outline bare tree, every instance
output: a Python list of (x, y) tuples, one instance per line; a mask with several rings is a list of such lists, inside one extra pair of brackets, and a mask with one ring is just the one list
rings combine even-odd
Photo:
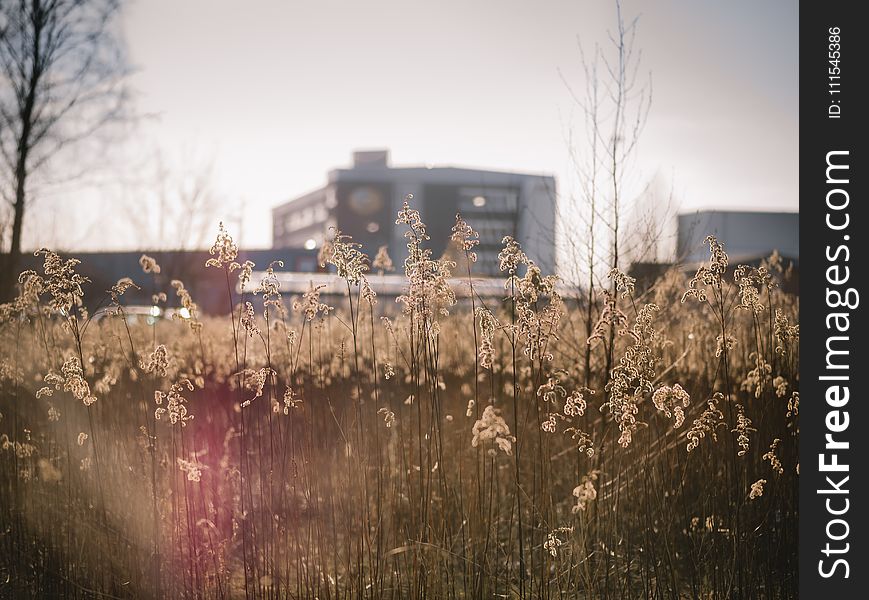
[(206, 247), (219, 214), (225, 214), (225, 204), (214, 188), (214, 157), (199, 157), (194, 153), (186, 151), (168, 160), (164, 151), (157, 149), (150, 160), (135, 167), (135, 176), (122, 181), (116, 196), (121, 199), (119, 210), (139, 239), (150, 240), (151, 250), (179, 250), (200, 249)]
[(619, 237), (623, 198), (623, 182), (625, 174), (646, 122), (651, 103), (651, 78), (640, 80), (641, 53), (635, 51), (634, 44), (638, 18), (634, 18), (629, 24), (625, 23), (621, 10), (621, 3), (616, 1), (618, 30), (610, 38), (615, 57), (610, 57), (604, 53), (598, 54), (606, 72), (606, 93), (611, 115), (595, 125), (596, 133), (604, 149), (608, 183), (611, 189), (609, 217), (606, 223), (611, 233), (611, 263), (614, 268), (619, 268)]
[(8, 253), (0, 281), (0, 294), (9, 294), (20, 256), (25, 212), (32, 199), (37, 175), (43, 172), (61, 150), (89, 138), (94, 132), (119, 116), (126, 96), (123, 83), (126, 72), (122, 49), (112, 28), (121, 0), (0, 0), (0, 157), (3, 167), (0, 173), (0, 192), (11, 215)]
[[(562, 79), (583, 114), (585, 137), (578, 149), (572, 135), (568, 145), (581, 184), (579, 197), (574, 199), (571, 218), (579, 220), (585, 232), (584, 244), (573, 241), (574, 262), (587, 268), (584, 276), (586, 311), (586, 333), (590, 336), (594, 322), (595, 287), (604, 287), (597, 272), (600, 260), (608, 260), (610, 267), (618, 268), (622, 254), (620, 244), (624, 202), (624, 180), (648, 117), (652, 98), (651, 76), (641, 78), (641, 54), (635, 47), (638, 17), (626, 22), (622, 13), (621, 2), (616, 0), (617, 29), (609, 34), (609, 43), (606, 48), (596, 44), (590, 56), (580, 47), (585, 85), (583, 91), (577, 92), (562, 74)], [(584, 362), (588, 378), (590, 369), (590, 350), (586, 349)], [(602, 237), (606, 239), (608, 253), (600, 250)], [(608, 351), (607, 371), (612, 360)]]
[(631, 201), (623, 229), (620, 251), (626, 262), (632, 265), (641, 262), (652, 263), (672, 261), (675, 257), (675, 221), (678, 207), (672, 183), (666, 183), (660, 173), (656, 173), (648, 181), (637, 197)]

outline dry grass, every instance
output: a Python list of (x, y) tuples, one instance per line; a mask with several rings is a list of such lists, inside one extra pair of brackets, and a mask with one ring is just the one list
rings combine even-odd
[[(250, 281), (252, 265), (236, 265), (233, 241), (222, 229), (209, 266), (227, 272), (227, 316), (203, 318), (181, 284), (164, 291), (190, 310), (190, 320), (129, 325), (124, 317), (124, 281), (107, 297), (117, 316), (93, 321), (79, 305), (87, 284), (75, 275), (75, 266), (47, 252), (44, 272), (23, 274), (20, 299), (2, 308), (2, 381), (0, 385), (0, 597), (525, 598), (783, 598), (797, 595), (798, 302), (775, 285), (788, 275), (775, 260), (761, 267), (729, 269), (724, 249), (711, 239), (711, 260), (690, 282), (674, 270), (642, 295), (627, 276), (616, 271), (593, 313), (598, 320), (589, 341), (576, 299), (561, 296), (557, 280), (540, 273), (511, 239), (500, 257), (506, 281), (503, 301), (484, 300), (473, 293), (473, 232), (460, 222), (455, 234), (460, 265), (430, 258), (420, 217), (408, 206), (397, 219), (408, 231), (407, 292), (396, 305), (375, 297), (378, 275), (367, 273), (367, 258), (351, 240), (339, 236), (323, 255), (347, 282), (346, 298), (320, 298), (316, 289), (299, 298), (283, 299), (270, 271), (259, 285)], [(148, 274), (130, 274), (145, 290), (153, 286), (155, 265), (144, 262)], [(451, 290), (445, 276), (465, 269), (469, 285)]]

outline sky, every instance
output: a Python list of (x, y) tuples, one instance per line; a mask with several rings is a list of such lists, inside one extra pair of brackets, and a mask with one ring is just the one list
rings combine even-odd
[[(89, 200), (84, 210), (63, 193), (54, 194), (37, 209), (27, 232), (30, 244), (85, 250), (103, 248), (141, 249), (169, 244), (200, 245), (211, 238), (221, 218), (247, 248), (271, 246), (271, 207), (324, 184), (327, 170), (349, 165), (354, 149), (389, 148), (393, 165), (453, 165), (556, 175), (561, 198), (576, 197), (577, 183), (567, 140), (580, 137), (583, 120), (569, 90), (585, 87), (579, 44), (589, 50), (616, 27), (615, 3), (608, 0), (542, 0), (538, 2), (474, 0), (423, 2), (413, 0), (319, 1), (278, 0), (137, 0), (124, 7), (120, 24), (134, 73), (129, 81), (140, 120), (131, 136), (113, 145), (101, 187), (78, 192)], [(705, 208), (798, 211), (798, 5), (793, 1), (624, 0), (622, 10), (627, 19), (638, 17), (635, 46), (641, 53), (641, 71), (652, 80), (653, 102), (632, 169), (635, 186), (657, 176), (685, 212)], [(175, 206), (192, 197), (197, 203), (194, 217)]]

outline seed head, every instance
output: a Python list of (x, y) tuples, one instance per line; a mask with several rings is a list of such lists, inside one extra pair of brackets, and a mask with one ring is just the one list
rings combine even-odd
[(154, 258), (146, 254), (142, 254), (139, 260), (140, 265), (144, 273), (149, 273), (158, 274), (161, 272), (161, 268)]
[(379, 247), (378, 251), (372, 263), (372, 268), (382, 275), (383, 273), (394, 271), (394, 265), (388, 253), (388, 247), (384, 245)]
[(765, 479), (760, 479), (755, 482), (751, 484), (749, 499), (752, 500), (762, 496), (764, 492), (764, 486), (768, 481)]
[(391, 428), (396, 422), (396, 418), (395, 413), (386, 407), (383, 407), (378, 410), (378, 414), (383, 415), (384, 421), (387, 428)]
[(575, 514), (581, 511), (585, 511), (588, 507), (589, 503), (597, 498), (597, 491), (593, 483), (598, 479), (599, 470), (593, 470), (582, 478), (579, 485), (574, 488), (572, 494), (576, 499), (576, 503), (571, 510)]
[(512, 453), (512, 443), (515, 442), (515, 437), (511, 435), (508, 426), (498, 410), (492, 405), (488, 405), (484, 410), (480, 419), (475, 422), (472, 428), (472, 447), (477, 447), (482, 443), (489, 441), (494, 441), (497, 446), (508, 455)]
[(455, 242), (461, 250), (465, 252), (467, 257), (470, 262), (476, 262), (477, 256), (473, 249), (480, 243), (479, 239), (479, 235), (457, 212), (455, 224), (452, 229), (451, 240)]
[(224, 268), (229, 269), (233, 267), (237, 268), (240, 266), (235, 261), (238, 254), (238, 246), (234, 243), (232, 238), (225, 228), (223, 222), (219, 222), (219, 230), (216, 239), (209, 251), (210, 255), (218, 258), (211, 258), (206, 261), (206, 267)]

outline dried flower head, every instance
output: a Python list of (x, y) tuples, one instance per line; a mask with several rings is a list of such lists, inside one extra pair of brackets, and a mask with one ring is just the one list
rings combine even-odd
[(674, 427), (678, 429), (684, 422), (685, 416), (684, 409), (690, 405), (690, 395), (677, 383), (673, 386), (662, 386), (655, 391), (652, 397), (653, 403), (657, 410), (662, 412), (669, 418), (672, 416), (675, 420)]
[(493, 313), (489, 310), (483, 307), (476, 307), (476, 314), (479, 320), (480, 334), (480, 342), (479, 355), (480, 366), (487, 369), (492, 369), (494, 353), (494, 340), (495, 332), (500, 326)]
[(544, 402), (552, 403), (555, 407), (560, 406), (560, 400), (566, 396), (566, 390), (560, 383), (558, 372), (547, 378), (547, 382), (539, 387), (537, 391), (537, 396), (542, 398)]
[(27, 296), (34, 304), (38, 302), (40, 295), (47, 293), (49, 297), (48, 305), (54, 313), (58, 313), (69, 320), (74, 320), (73, 309), (83, 310), (83, 293), (82, 285), (91, 281), (75, 271), (81, 261), (71, 258), (63, 261), (58, 254), (43, 248), (36, 252), (35, 256), (44, 255), (43, 266), (44, 277), (37, 274), (33, 271), (24, 271), (19, 277), (19, 281), (22, 285), (22, 303)]
[(681, 300), (683, 304), (690, 296), (701, 302), (706, 302), (708, 297), (706, 288), (710, 286), (720, 288), (729, 263), (729, 259), (722, 244), (715, 237), (710, 235), (703, 241), (709, 245), (711, 257), (708, 265), (700, 265), (694, 277), (690, 280), (688, 289), (683, 295)]
[(240, 323), (242, 327), (250, 338), (255, 335), (259, 336), (261, 332), (256, 322), (256, 314), (252, 303), (248, 301), (244, 303), (244, 309), (240, 313)]
[(736, 427), (730, 431), (737, 434), (737, 443), (740, 449), (736, 454), (741, 457), (748, 453), (750, 442), (750, 433), (757, 431), (752, 426), (752, 420), (745, 415), (744, 407), (741, 403), (736, 405), (737, 413), (737, 420)]
[(295, 409), (303, 403), (302, 399), (298, 397), (290, 386), (287, 386), (283, 396), (283, 414), (288, 415), (291, 409)]
[(240, 289), (243, 291), (251, 279), (255, 263), (249, 260), (245, 260), (244, 263), (240, 264), (238, 267), (240, 270), (238, 277)]
[(0, 450), (14, 452), (18, 458), (29, 458), (36, 452), (37, 447), (27, 441), (22, 442), (10, 440), (8, 434), (4, 434), (0, 434)]
[[(183, 427), (187, 425), (187, 421), (195, 417), (188, 412), (186, 405), (187, 400), (182, 394), (184, 390), (193, 391), (195, 386), (187, 379), (184, 379), (172, 384), (169, 391), (165, 393), (159, 390), (155, 391), (155, 403), (157, 407), (155, 410), (155, 419), (160, 420), (165, 414), (172, 425), (179, 424)], [(165, 400), (166, 406), (162, 406)]]
[(122, 277), (113, 285), (109, 291), (113, 303), (118, 305), (120, 297), (131, 288), (140, 289), (133, 281), (130, 277)]
[(255, 295), (262, 294), (264, 309), (264, 313), (267, 319), (269, 315), (269, 308), (273, 307), (277, 308), (281, 306), (280, 283), (274, 271), (275, 265), (283, 268), (284, 264), (282, 260), (277, 260), (270, 263), (260, 284), (254, 291)]
[(246, 400), (241, 403), (242, 408), (249, 406), (253, 400), (262, 396), (264, 391), (265, 386), (268, 380), (272, 375), (276, 375), (275, 371), (268, 367), (263, 367), (258, 370), (248, 369), (243, 370), (239, 375), (242, 375), (245, 383), (245, 388), (254, 392), (254, 396), (250, 399)]
[(371, 286), (369, 281), (367, 277), (363, 276), (361, 280), (361, 287), (360, 294), (363, 300), (365, 300), (372, 308), (377, 302), (377, 295)]
[(740, 309), (749, 310), (754, 314), (758, 314), (764, 311), (764, 307), (760, 300), (760, 291), (757, 286), (761, 286), (767, 283), (769, 279), (767, 271), (743, 265), (739, 265), (734, 271), (734, 279), (738, 286), (738, 293), (740, 298), (740, 302), (736, 307)]
[(593, 457), (595, 451), (593, 441), (589, 433), (575, 427), (570, 427), (565, 429), (564, 433), (570, 435), (578, 452), (586, 454), (589, 458)]
[(202, 325), (198, 320), (199, 307), (193, 300), (189, 292), (185, 287), (182, 281), (178, 280), (172, 280), (171, 285), (176, 291), (176, 296), (180, 299), (182, 308), (186, 310), (186, 316), (182, 316), (179, 312), (173, 313), (173, 319), (180, 319), (186, 323), (193, 331), (197, 331), (201, 329)]
[(615, 296), (611, 294), (608, 290), (603, 290), (604, 298), (604, 306), (594, 327), (592, 333), (588, 338), (586, 342), (590, 346), (599, 341), (604, 341), (609, 331), (621, 330), (628, 322), (628, 318), (626, 314), (617, 308)]
[(558, 550), (566, 543), (559, 538), (559, 535), (573, 533), (573, 527), (561, 527), (551, 531), (547, 534), (547, 538), (542, 547), (555, 559), (558, 555)]
[(329, 312), (334, 309), (326, 304), (320, 302), (320, 291), (327, 286), (323, 285), (315, 286), (310, 282), (308, 291), (303, 293), (301, 301), (297, 301), (293, 302), (293, 309), (297, 311), (302, 311), (305, 316), (305, 320), (309, 322), (314, 320), (319, 315), (321, 318), (327, 316)]
[(206, 466), (201, 464), (194, 455), (189, 461), (179, 457), (177, 459), (177, 463), (181, 471), (186, 474), (187, 481), (198, 482), (201, 481), (202, 471), (207, 468)]
[(167, 377), (169, 362), (169, 356), (167, 348), (163, 344), (159, 344), (155, 348), (153, 352), (149, 355), (147, 361), (140, 361), (140, 367), (147, 373), (153, 373), (158, 377)]
[(753, 392), (755, 398), (760, 398), (763, 392), (772, 380), (772, 366), (764, 360), (763, 356), (757, 352), (753, 352), (749, 355), (755, 362), (755, 368), (749, 371), (742, 383), (742, 389)]
[[(533, 360), (542, 359), (551, 361), (553, 357), (549, 345), (550, 340), (558, 339), (555, 333), (558, 323), (566, 311), (562, 300), (555, 288), (557, 276), (544, 276), (536, 265), (528, 260), (525, 274), (521, 279), (511, 274), (504, 285), (512, 290), (516, 319), (510, 328), (524, 343), (523, 353)], [(541, 305), (540, 300), (549, 300)]]
[(408, 194), (396, 220), (396, 224), (408, 225), (408, 230), (404, 233), (407, 243), (408, 254), (404, 262), (405, 274), (408, 281), (406, 292), (398, 297), (396, 301), (402, 304), (404, 313), (419, 319), (431, 337), (432, 331), (431, 327), (438, 317), (449, 315), (449, 308), (456, 303), (456, 296), (449, 283), (452, 270), (457, 264), (453, 261), (443, 258), (436, 260), (431, 258), (431, 250), (423, 246), (429, 238), (418, 211), (410, 208), (409, 202), (413, 197)]
[(383, 416), (384, 421), (387, 428), (391, 428), (396, 422), (396, 418), (395, 413), (386, 407), (382, 407), (376, 412)]
[(394, 269), (394, 265), (388, 253), (388, 246), (383, 245), (379, 247), (378, 251), (372, 263), (372, 268), (380, 274), (393, 271)]
[(767, 453), (763, 455), (762, 459), (769, 462), (772, 469), (780, 475), (784, 473), (784, 469), (780, 460), (777, 456), (776, 451), (781, 441), (779, 438), (775, 438), (771, 444)]
[(624, 298), (634, 295), (636, 279), (628, 275), (616, 267), (609, 271), (608, 277), (614, 284), (616, 292), (621, 292), (621, 297)]
[(729, 352), (737, 343), (737, 339), (730, 335), (723, 335), (719, 334), (716, 339), (716, 348), (715, 357), (717, 358)]
[(389, 362), (385, 362), (383, 367), (384, 375), (384, 379), (388, 380), (395, 376), (394, 366)]
[(583, 416), (587, 407), (587, 402), (585, 398), (585, 394), (592, 395), (596, 392), (595, 391), (585, 387), (575, 390), (566, 398), (563, 410), (564, 415), (568, 417), (574, 417)]
[(212, 267), (229, 269), (234, 266), (238, 269), (239, 265), (235, 261), (238, 254), (238, 246), (234, 243), (232, 238), (225, 228), (223, 222), (220, 222), (217, 237), (209, 252), (212, 257), (216, 256), (218, 258), (211, 258), (206, 261), (206, 267)]
[(341, 231), (333, 228), (334, 234), (331, 240), (331, 253), (327, 259), (327, 263), (336, 267), (338, 276), (346, 280), (351, 284), (358, 284), (364, 273), (368, 271), (368, 257), (361, 250), (361, 244), (352, 241), (351, 236), (342, 234)]
[(786, 416), (789, 417), (796, 417), (799, 413), (799, 392), (795, 390), (792, 394), (787, 406), (788, 410)]
[(484, 410), (480, 419), (475, 422), (472, 428), (472, 447), (477, 447), (482, 443), (489, 441), (494, 441), (497, 446), (508, 455), (512, 453), (512, 443), (515, 442), (515, 437), (511, 435), (508, 426), (498, 410), (492, 405), (488, 405)]
[[(85, 406), (90, 406), (98, 399), (92, 395), (88, 382), (85, 379), (81, 364), (77, 357), (68, 357), (62, 366), (61, 370), (64, 380), (63, 385), (63, 389), (70, 392), (77, 399), (82, 401)], [(48, 381), (48, 376), (45, 380)]]
[(4, 359), (0, 359), (0, 382), (8, 381), (14, 384), (19, 384), (23, 382), (23, 371), (19, 366)]
[(613, 416), (619, 427), (620, 435), (618, 442), (622, 447), (628, 447), (639, 424), (636, 416), (639, 411), (638, 406), (645, 394), (653, 391), (653, 382), (656, 376), (655, 367), (659, 360), (651, 344), (657, 335), (653, 327), (653, 318), (659, 307), (653, 304), (647, 304), (639, 310), (634, 326), (628, 331), (633, 342), (632, 346), (628, 347), (616, 367), (612, 369), (610, 380), (604, 388), (609, 394), (609, 399), (603, 405)]
[(409, 239), (414, 238), (420, 241), (428, 240), (429, 238), (426, 232), (426, 227), (421, 219), (419, 211), (411, 208), (410, 203), (413, 199), (413, 195), (409, 194), (405, 196), (402, 208), (398, 213), (395, 224), (398, 225), (404, 224), (409, 226), (409, 231), (405, 232), (405, 237)]
[(765, 479), (760, 479), (755, 482), (751, 484), (749, 495), (749, 499), (752, 500), (762, 496), (764, 492), (764, 486), (768, 481)]
[(515, 275), (519, 266), (528, 264), (528, 258), (522, 250), (520, 245), (517, 240), (511, 236), (505, 236), (502, 240), (503, 247), (498, 256), (500, 271), (506, 272), (510, 275)]
[(688, 440), (687, 451), (690, 452), (698, 447), (701, 439), (709, 435), (715, 441), (717, 441), (717, 435), (716, 431), (719, 427), (724, 426), (724, 416), (721, 410), (718, 409), (718, 403), (724, 399), (723, 393), (717, 392), (707, 402), (707, 407), (698, 418), (694, 420), (692, 426), (686, 434)]
[(139, 263), (144, 273), (149, 273), (158, 274), (161, 272), (161, 268), (154, 258), (146, 254), (142, 254), (139, 260)]
[(590, 502), (597, 498), (597, 491), (593, 483), (598, 479), (600, 470), (594, 470), (582, 477), (579, 485), (574, 488), (572, 494), (576, 499), (576, 504), (571, 508), (574, 514), (586, 510)]
[(476, 404), (474, 398), (470, 399), (469, 398), (466, 409), (466, 413), (465, 413), (468, 418), (472, 416), (475, 405)]
[(466, 255), (470, 262), (476, 262), (477, 256), (473, 249), (480, 243), (479, 239), (479, 235), (457, 212), (455, 224), (452, 229), (451, 239)]
[(775, 308), (774, 333), (776, 341), (776, 346), (775, 351), (779, 354), (786, 354), (795, 342), (799, 340), (799, 325), (790, 326), (788, 318), (780, 308)]
[(773, 386), (775, 390), (775, 393), (778, 398), (782, 398), (786, 396), (788, 391), (788, 382), (785, 378), (781, 376), (777, 376), (773, 381)]

